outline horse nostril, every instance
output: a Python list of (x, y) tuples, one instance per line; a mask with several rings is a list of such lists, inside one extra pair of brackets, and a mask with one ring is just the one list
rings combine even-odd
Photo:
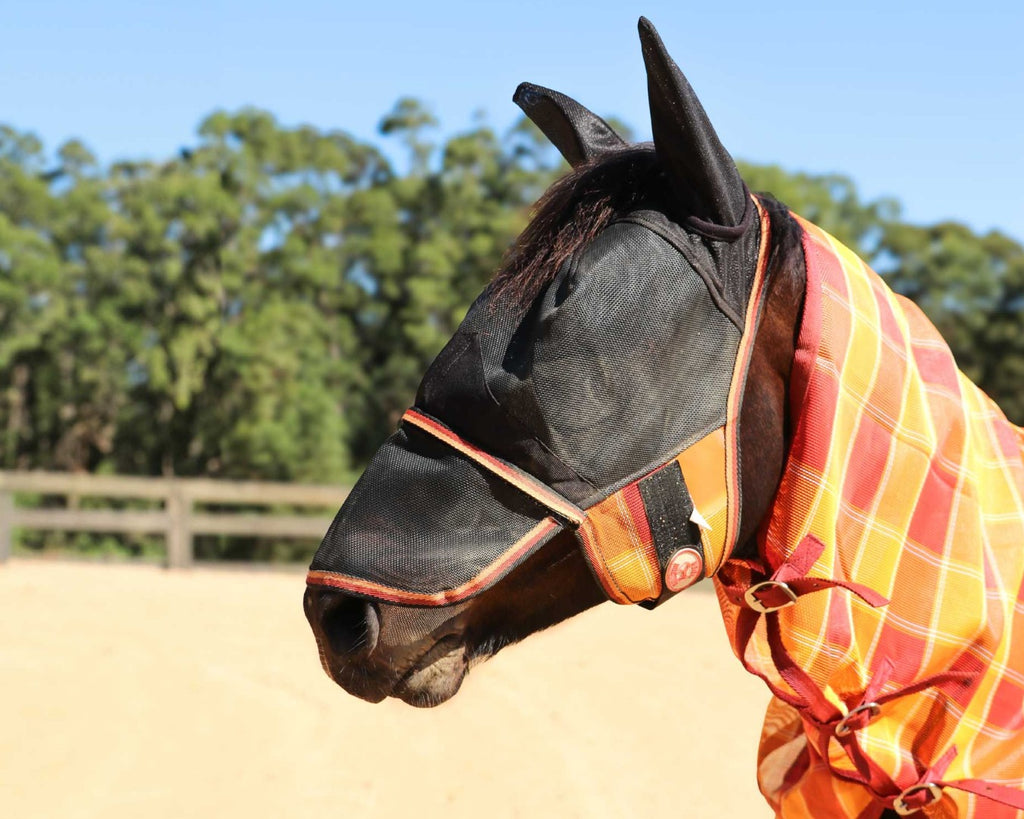
[(320, 631), (331, 651), (338, 656), (350, 657), (368, 654), (375, 648), (379, 636), (380, 624), (378, 612), (372, 603), (334, 590), (308, 588), (306, 595), (307, 615), (314, 627)]

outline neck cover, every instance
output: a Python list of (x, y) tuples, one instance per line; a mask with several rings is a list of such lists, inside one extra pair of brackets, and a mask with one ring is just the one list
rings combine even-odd
[(754, 204), (742, 235), (718, 242), (685, 230), (657, 211), (638, 211), (616, 221), (567, 264), (527, 311), (507, 305), (486, 290), (424, 377), (414, 407), (404, 415), (400, 429), (378, 451), (336, 517), (313, 560), (307, 582), (386, 602), (422, 606), (451, 605), (480, 594), (561, 530), (573, 529), (601, 587), (616, 603), (654, 602), (666, 591), (675, 592), (716, 571), (732, 549), (739, 515), (737, 418), (761, 297), (768, 243), (767, 219)]
[(1024, 807), (1024, 471), (1021, 430), (1008, 423), (995, 404), (957, 370), (948, 347), (916, 306), (893, 293), (861, 260), (820, 229), (803, 222), (808, 285), (791, 386), (794, 440), (773, 510), (760, 531), (760, 561), (728, 560), (715, 581), (733, 649), (748, 670), (766, 680), (774, 695), (765, 721), (759, 756), (759, 787), (779, 814), (788, 817), (878, 817), (884, 808), (931, 817), (1011, 817)]

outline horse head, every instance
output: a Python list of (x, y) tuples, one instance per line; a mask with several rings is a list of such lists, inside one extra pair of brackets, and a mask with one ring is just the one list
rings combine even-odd
[(528, 228), (423, 378), (414, 406), (374, 457), (329, 529), (309, 571), (305, 605), (327, 673), (348, 691), (374, 701), (392, 695), (416, 705), (433, 705), (454, 695), (472, 661), (605, 600), (653, 608), (706, 576), (714, 579), (728, 638), (740, 663), (772, 691), (758, 756), (759, 787), (779, 816), (990, 816), (1024, 812), (1024, 552), (1024, 435), (960, 370), (934, 325), (840, 242), (767, 197), (751, 196), (689, 85), (650, 24), (641, 19), (654, 145), (627, 146), (606, 123), (570, 98), (537, 86), (522, 85), (514, 98), (574, 167), (544, 195)]
[(787, 388), (803, 291), (803, 262), (796, 225), (783, 207), (769, 198), (751, 196), (691, 87), (648, 21), (640, 19), (640, 36), (647, 75), (654, 144), (626, 145), (607, 123), (567, 96), (527, 83), (513, 97), (573, 167), (545, 194), (505, 262), (427, 372), (400, 429), (383, 444), (338, 514), (311, 565), (304, 605), (328, 675), (349, 692), (373, 702), (392, 695), (417, 706), (434, 705), (454, 696), (471, 664), (526, 636), (607, 600), (655, 607), (702, 577), (712, 576), (727, 557), (754, 553), (754, 534), (773, 499), (787, 447)]

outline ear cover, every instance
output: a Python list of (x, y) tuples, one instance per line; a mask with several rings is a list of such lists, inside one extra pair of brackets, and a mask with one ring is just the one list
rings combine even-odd
[(641, 17), (638, 26), (648, 79), (649, 101), (655, 147), (660, 160), (672, 179), (681, 204), (692, 218), (692, 227), (715, 238), (725, 239), (736, 238), (746, 230), (753, 213), (750, 198), (733, 160), (720, 141), (693, 89), (667, 52), (659, 35), (648, 19)]
[(577, 167), (605, 154), (615, 151), (626, 144), (605, 121), (569, 97), (546, 88), (528, 83), (520, 83), (512, 99), (542, 131), (571, 165)]

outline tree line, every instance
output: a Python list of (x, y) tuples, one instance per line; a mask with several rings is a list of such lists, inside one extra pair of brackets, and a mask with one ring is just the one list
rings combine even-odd
[[(361, 141), (341, 131), (284, 126), (265, 110), (218, 111), (201, 122), (194, 144), (161, 161), (121, 161), (103, 167), (81, 141), (71, 140), (50, 154), (33, 134), (0, 125), (0, 468), (327, 482), (351, 481), (412, 400), (420, 375), (452, 332), (528, 218), (529, 205), (566, 167), (527, 119), (502, 134), (482, 123), (447, 139), (436, 138), (438, 124), (420, 102), (402, 98), (382, 120), (378, 142)], [(1013, 420), (1024, 421), (1024, 395), (1016, 388), (1024, 372), (1024, 247), (999, 231), (980, 235), (959, 223), (913, 226), (902, 220), (895, 200), (863, 201), (850, 178), (740, 163), (750, 189), (768, 191), (848, 244), (926, 311), (953, 348), (962, 369), (1000, 403)]]

